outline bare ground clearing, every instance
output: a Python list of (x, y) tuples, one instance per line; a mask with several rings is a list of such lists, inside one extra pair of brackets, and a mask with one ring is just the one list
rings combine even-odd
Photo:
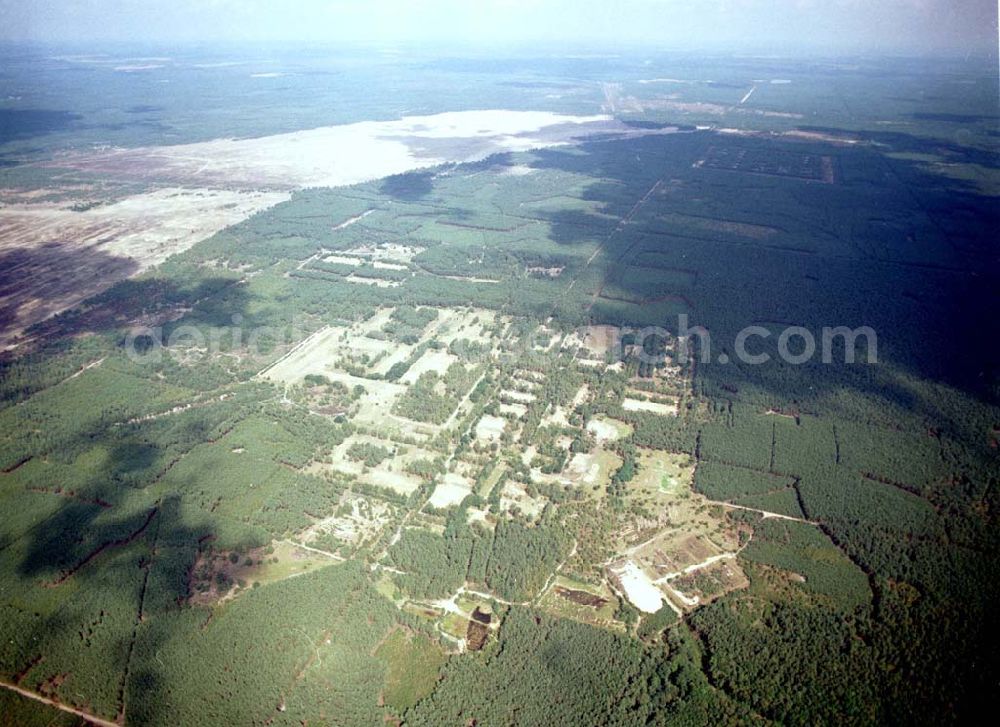
[(580, 136), (613, 133), (634, 135), (635, 130), (607, 116), (570, 116), (544, 112), (484, 110), (446, 113), (381, 122), (361, 122), (247, 139), (223, 139), (183, 145), (104, 150), (96, 152), (66, 154), (53, 162), (61, 167), (142, 180), (169, 180), (189, 184), (279, 188), (330, 187), (349, 185), (446, 163), (476, 161), (498, 152), (527, 150), (567, 143)]
[(23, 203), (0, 206), (0, 265), (4, 272), (0, 278), (0, 345), (9, 345), (19, 331), (71, 307), (117, 282), (151, 267), (223, 229), (288, 198), (285, 192), (249, 192), (169, 187), (127, 197), (111, 204), (76, 211), (72, 206), (49, 203)]
[[(52, 189), (49, 197), (67, 194), (86, 205), (61, 207), (36, 196), (14, 196), (19, 202), (0, 207), (0, 256), (12, 248), (19, 251), (5, 269), (22, 268), (17, 288), (0, 295), (0, 346), (11, 346), (20, 331), (93, 295), (216, 232), (286, 199), (289, 191), (302, 188), (343, 186), (448, 163), (475, 161), (499, 152), (528, 150), (566, 144), (593, 134), (634, 136), (638, 131), (608, 116), (572, 116), (543, 112), (487, 110), (448, 113), (383, 122), (364, 122), (247, 139), (223, 139), (184, 145), (70, 151), (38, 166), (73, 170), (122, 183), (149, 184), (159, 188), (106, 204), (90, 199), (92, 188), (70, 181), (64, 189)], [(34, 255), (50, 244), (64, 244), (67, 252), (101, 250), (107, 257), (81, 272), (72, 255)], [(388, 286), (394, 283), (351, 277), (351, 282)], [(363, 215), (347, 221), (344, 225), (359, 221)]]

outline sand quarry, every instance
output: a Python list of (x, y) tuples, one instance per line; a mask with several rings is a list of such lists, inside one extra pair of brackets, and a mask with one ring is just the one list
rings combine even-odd
[[(544, 112), (485, 110), (407, 117), (394, 121), (356, 123), (246, 139), (224, 139), (181, 145), (68, 152), (38, 166), (77, 170), (127, 188), (124, 196), (111, 203), (76, 183), (43, 190), (7, 190), (8, 203), (0, 203), (0, 255), (18, 268), (17, 285), (0, 288), (0, 348), (13, 346), (23, 329), (71, 307), (120, 280), (136, 274), (224, 228), (283, 201), (295, 188), (344, 186), (444, 164), (479, 160), (497, 152), (520, 151), (566, 144), (594, 134), (638, 135), (652, 132), (630, 128), (606, 115), (572, 116)], [(82, 276), (79, 269), (80, 251), (100, 261)], [(46, 195), (61, 195), (62, 202), (33, 201)]]

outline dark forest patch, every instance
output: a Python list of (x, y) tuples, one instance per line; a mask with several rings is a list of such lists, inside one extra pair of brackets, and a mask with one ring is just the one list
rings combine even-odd
[(78, 114), (68, 111), (45, 110), (39, 109), (0, 109), (0, 144), (20, 139), (24, 139), (39, 135), (68, 130), (74, 127), (83, 118)]

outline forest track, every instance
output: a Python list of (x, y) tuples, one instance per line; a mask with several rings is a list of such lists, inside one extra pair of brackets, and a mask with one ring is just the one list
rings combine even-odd
[[(610, 241), (629, 224), (641, 208), (662, 184), (663, 180), (659, 178), (653, 185), (633, 206), (629, 211), (617, 224), (602, 242), (588, 260), (581, 273), (588, 268), (597, 255), (605, 249)], [(587, 306), (586, 311), (589, 312), (603, 293), (605, 280), (603, 280)], [(629, 245), (614, 261), (615, 264), (621, 262), (631, 250), (633, 246)]]
[(266, 366), (254, 375), (251, 379), (261, 378), (269, 371), (290, 357), (313, 340), (325, 332), (331, 329), (331, 326), (323, 326), (315, 331), (297, 344), (276, 360)]
[(335, 553), (319, 549), (288, 539), (284, 539), (279, 541), (307, 551), (322, 555), (330, 558), (339, 562), (346, 562), (346, 559)]
[[(159, 539), (159, 534), (162, 521), (162, 517), (155, 520), (156, 524), (150, 545), (150, 551), (148, 559), (144, 559), (142, 584), (136, 618), (129, 642), (125, 665), (119, 690), (119, 709), (116, 723), (124, 725), (126, 717), (128, 690), (134, 652), (139, 635), (139, 630), (144, 620), (144, 613), (150, 573), (155, 561)], [(157, 501), (157, 509), (154, 513), (153, 518), (159, 513), (160, 501)]]
[(121, 723), (103, 718), (86, 711), (44, 696), (5, 681), (0, 680), (0, 687), (16, 693), (24, 697), (47, 705), (80, 718), (91, 724), (101, 727), (121, 727)]
[(759, 513), (763, 515), (765, 519), (779, 519), (803, 523), (809, 525), (818, 526), (817, 522), (801, 518), (772, 512), (750, 507), (735, 504), (727, 502), (718, 502), (712, 501), (713, 504), (717, 504), (727, 508), (736, 509)]
[(738, 555), (739, 551), (734, 552), (726, 552), (712, 556), (701, 562), (686, 567), (677, 572), (669, 573), (655, 580), (654, 583), (658, 585), (668, 581), (697, 571), (721, 561), (734, 558)]
[(88, 554), (73, 566), (66, 570), (54, 581), (46, 585), (50, 587), (57, 587), (63, 584), (97, 558), (107, 551), (127, 546), (142, 536), (159, 511), (159, 501), (156, 505), (150, 510), (141, 526), (133, 532), (121, 538), (103, 543)]
[(102, 364), (106, 357), (102, 357), (83, 366), (77, 371), (59, 383), (62, 383), (77, 378), (86, 371)]
[[(629, 223), (641, 207), (664, 180), (660, 179), (651, 187), (641, 199), (637, 201), (626, 215), (620, 219), (616, 225), (598, 245), (564, 291), (557, 297), (549, 314), (550, 318), (554, 316), (559, 303), (575, 286), (577, 282), (594, 261), (606, 247), (609, 241), (625, 226)], [(585, 310), (590, 311), (603, 289), (603, 282)]]
[(546, 582), (535, 597), (530, 603), (534, 606), (538, 605), (556, 579), (562, 571), (567, 562), (576, 555), (578, 547), (578, 540), (574, 539), (573, 546), (565, 558), (554, 570), (549, 576)]
[[(472, 385), (461, 400), (456, 406), (446, 421), (441, 427), (441, 431), (447, 431), (458, 417), (459, 413), (464, 405), (469, 401), (472, 393), (486, 377), (488, 370), (487, 368)], [(445, 463), (446, 468), (450, 465), (455, 455), (454, 449)]]
[(463, 585), (458, 592), (462, 594), (467, 594), (485, 599), (490, 599), (508, 606), (517, 606), (526, 607), (531, 605), (531, 601), (525, 601), (515, 602), (504, 599), (494, 594), (470, 589)]

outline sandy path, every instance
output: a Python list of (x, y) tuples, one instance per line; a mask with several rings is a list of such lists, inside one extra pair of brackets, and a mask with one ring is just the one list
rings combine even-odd
[[(605, 249), (612, 238), (628, 225), (641, 208), (661, 185), (664, 180), (660, 179), (643, 195), (607, 236), (598, 248), (591, 256), (584, 267), (586, 269), (601, 251)], [(604, 291), (604, 285), (603, 280), (601, 285), (593, 296), (586, 309), (588, 313)], [(615, 262), (622, 261), (631, 250), (633, 246), (627, 245)]]
[(733, 552), (728, 552), (712, 556), (701, 562), (688, 566), (677, 572), (669, 573), (654, 581), (657, 585), (665, 583), (670, 580), (681, 576), (686, 575), (711, 565), (722, 560), (730, 559), (736, 557), (737, 553)]
[(470, 595), (485, 599), (491, 599), (497, 602), (510, 606), (529, 606), (532, 601), (514, 602), (499, 597), (493, 594), (470, 589), (464, 586), (459, 589), (459, 593), (469, 594)]
[(95, 715), (85, 711), (43, 696), (22, 688), (16, 685), (4, 681), (0, 681), (0, 687), (15, 692), (24, 697), (47, 705), (81, 718), (92, 724), (98, 725), (102, 727), (121, 727), (121, 723), (99, 717)]
[[(485, 372), (479, 377), (453, 411), (446, 422), (442, 425), (441, 430), (445, 431), (451, 426), (470, 397), (472, 392), (475, 390), (486, 376), (486, 370)], [(449, 466), (454, 456), (454, 450), (446, 462), (445, 466)]]
[(709, 501), (713, 504), (717, 504), (726, 508), (743, 510), (762, 514), (765, 519), (773, 518), (803, 523), (816, 526), (815, 522), (805, 519), (781, 514), (726, 502)]
[(575, 556), (578, 548), (578, 542), (575, 538), (571, 550), (564, 560), (560, 563), (549, 577), (532, 602), (535, 606), (539, 603), (550, 587), (556, 578), (561, 572), (566, 563)]
[(315, 339), (330, 330), (331, 326), (324, 326), (311, 334), (294, 346), (277, 360), (269, 364), (255, 375), (254, 378), (259, 378), (263, 377), (270, 371), (288, 359)]
[(283, 542), (298, 548), (328, 557), (339, 562), (345, 562), (345, 559), (341, 556), (335, 553), (319, 549), (289, 539), (285, 539), (280, 542)]

